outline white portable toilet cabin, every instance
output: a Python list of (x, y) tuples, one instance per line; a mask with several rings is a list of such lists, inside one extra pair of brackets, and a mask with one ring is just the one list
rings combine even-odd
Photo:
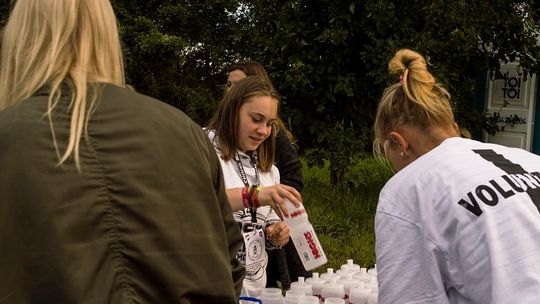
[(483, 141), (488, 142), (495, 143), (507, 146), (523, 148), (524, 149), (540, 155), (540, 95), (538, 91), (540, 80), (534, 75), (529, 75), (525, 81), (517, 63), (509, 63), (501, 65), (502, 78), (491, 80), (486, 74), (485, 91), (485, 109), (490, 113), (498, 113), (499, 126), (504, 126), (504, 131), (498, 132), (493, 136), (483, 131)]

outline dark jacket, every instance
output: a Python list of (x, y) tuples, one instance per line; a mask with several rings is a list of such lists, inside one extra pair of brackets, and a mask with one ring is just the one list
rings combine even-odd
[[(235, 222), (225, 193), (219, 161), (213, 148), (202, 130), (183, 113), (164, 103), (119, 87), (105, 84), (99, 103), (88, 124), (88, 139), (81, 139), (81, 173), (77, 172), (72, 159), (59, 166), (48, 120), (45, 115), (48, 96), (35, 96), (0, 112), (0, 303), (237, 303), (244, 271), (234, 257), (243, 241)], [(62, 100), (53, 114), (54, 128), (60, 152), (64, 151), (69, 132), (68, 101)]]
[(283, 129), (280, 129), (276, 137), (275, 158), (275, 164), (280, 173), (280, 183), (291, 186), (300, 192), (303, 190), (303, 183), (302, 164), (299, 158), (298, 153), (296, 148), (288, 137)]

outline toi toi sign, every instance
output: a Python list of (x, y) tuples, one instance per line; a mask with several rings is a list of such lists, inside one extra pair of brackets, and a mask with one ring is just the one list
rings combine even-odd
[(524, 95), (522, 88), (523, 81), (521, 73), (518, 73), (517, 68), (508, 68), (505, 70), (503, 70), (503, 78), (494, 80), (493, 85), (494, 98), (493, 102), (503, 104), (505, 101), (511, 103), (516, 103), (520, 104), (523, 103)]
[(518, 100), (520, 99), (521, 83), (521, 77), (506, 77), (504, 80), (504, 85), (502, 89), (502, 94), (504, 99), (511, 99)]

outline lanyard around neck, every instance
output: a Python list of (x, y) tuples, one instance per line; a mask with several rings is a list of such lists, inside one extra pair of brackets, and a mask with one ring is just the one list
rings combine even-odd
[[(236, 152), (233, 157), (237, 165), (239, 170), (240, 176), (244, 185), (249, 188), (249, 181), (246, 174), (238, 152)], [(260, 184), (260, 180), (258, 168), (258, 162), (256, 154), (256, 152), (252, 152), (254, 153), (250, 155), (250, 161), (253, 167), (255, 172), (256, 182), (256, 186)]]
[[(240, 157), (238, 151), (234, 154), (233, 158), (235, 161), (237, 165), (239, 170), (240, 176), (245, 187), (249, 187), (249, 181), (245, 172), (244, 167), (240, 159)], [(260, 185), (260, 180), (258, 168), (258, 161), (257, 157), (256, 152), (254, 152), (250, 155), (250, 161), (253, 167), (255, 172), (256, 182), (256, 186)], [(256, 212), (256, 208), (249, 208), (250, 210), (251, 218), (253, 223), (257, 223)]]

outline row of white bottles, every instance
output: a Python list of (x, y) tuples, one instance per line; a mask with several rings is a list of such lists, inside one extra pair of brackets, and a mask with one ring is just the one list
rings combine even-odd
[(266, 288), (261, 291), (259, 298), (263, 304), (367, 304), (377, 304), (377, 296), (378, 292), (376, 268), (367, 269), (353, 263), (353, 260), (347, 260), (347, 264), (342, 265), (338, 271), (334, 272), (334, 268), (327, 268), (327, 271), (321, 274), (314, 272), (312, 277), (307, 278), (299, 277), (297, 282), (292, 282), (289, 290), (283, 295), (281, 289), (277, 288)]
[(335, 299), (342, 299), (345, 304), (376, 304), (378, 291), (377, 280), (377, 273), (376, 268), (367, 269), (353, 263), (353, 260), (347, 260), (347, 264), (342, 265), (340, 269), (335, 272), (333, 268), (327, 268), (327, 271), (321, 274), (314, 272), (312, 277), (305, 279), (300, 277), (298, 281), (291, 284), (291, 290), (302, 290), (308, 295), (316, 296), (320, 299), (320, 303), (330, 304), (334, 303)]

